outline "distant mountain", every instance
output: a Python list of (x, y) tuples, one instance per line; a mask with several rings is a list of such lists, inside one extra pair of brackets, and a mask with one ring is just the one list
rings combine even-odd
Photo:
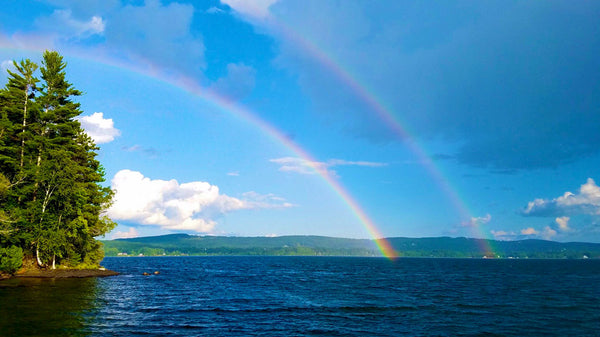
[[(382, 256), (374, 240), (364, 239), (353, 239), (317, 236), (242, 237), (202, 236), (195, 236), (184, 234), (173, 234), (168, 235), (103, 241), (106, 256), (123, 256), (202, 255), (297, 255), (320, 256)], [(502, 241), (480, 239), (440, 237), (430, 238), (407, 238), (398, 237), (387, 239), (401, 257), (432, 257), (489, 258), (600, 258), (600, 244), (575, 242), (567, 243), (539, 240)]]

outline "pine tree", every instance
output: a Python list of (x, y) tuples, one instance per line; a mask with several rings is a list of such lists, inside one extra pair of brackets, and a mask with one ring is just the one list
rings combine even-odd
[(5, 232), (12, 235), (5, 240), (13, 242), (27, 240), (28, 231), (22, 230), (27, 201), (31, 190), (30, 177), (28, 170), (31, 158), (29, 149), (32, 144), (33, 135), (31, 123), (35, 118), (38, 109), (34, 99), (37, 88), (36, 84), (40, 81), (33, 75), (39, 66), (28, 59), (20, 62), (13, 62), (16, 72), (8, 71), (8, 82), (5, 88), (0, 91), (0, 172), (6, 180), (6, 189), (0, 197), (2, 204), (2, 226)]
[[(10, 216), (16, 219), (9, 230), (0, 231), (0, 247), (5, 242), (18, 242), (22, 248), (37, 260), (38, 265), (56, 267), (57, 263), (68, 266), (93, 267), (103, 258), (102, 245), (94, 238), (113, 229), (116, 224), (102, 214), (110, 205), (113, 194), (111, 188), (100, 186), (104, 179), (104, 170), (96, 158), (98, 148), (83, 130), (76, 117), (81, 114), (80, 105), (72, 99), (82, 94), (66, 80), (66, 64), (57, 52), (47, 50), (43, 55), (41, 71), (42, 86), (34, 96), (37, 80), (33, 75), (37, 67), (29, 60), (23, 61), (17, 69), (21, 75), (10, 73), (9, 84), (0, 93), (0, 173), (6, 175), (6, 186), (14, 186), (16, 180), (19, 187), (1, 195), (2, 209), (10, 211)], [(23, 99), (27, 94), (29, 102), (21, 100), (23, 123), (17, 124), (18, 99), (19, 93)], [(0, 212), (0, 220), (9, 218), (9, 214)]]

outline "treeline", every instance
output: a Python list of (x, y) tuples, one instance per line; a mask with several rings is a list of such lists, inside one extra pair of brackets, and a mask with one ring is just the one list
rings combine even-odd
[(184, 251), (168, 249), (145, 247), (126, 247), (120, 250), (108, 244), (105, 249), (105, 256), (184, 256), (188, 255), (195, 256), (380, 256), (376, 251), (365, 249), (339, 249), (317, 248), (303, 246), (272, 248), (254, 247), (250, 248), (224, 247), (197, 249), (187, 249)]
[[(104, 181), (104, 171), (96, 157), (98, 148), (90, 137), (84, 132), (76, 118), (81, 114), (80, 104), (72, 100), (83, 93), (66, 80), (65, 63), (62, 56), (54, 51), (45, 51), (40, 66), (28, 59), (13, 63), (14, 71), (8, 70), (8, 83), (0, 91), (0, 259), (6, 262), (18, 260), (15, 256), (21, 254), (39, 266), (55, 268), (59, 265), (75, 268), (89, 268), (97, 266), (103, 257), (102, 244), (93, 238), (110, 231), (116, 225), (109, 219), (101, 215), (110, 204), (114, 193), (110, 189), (99, 184)], [(15, 266), (4, 270), (14, 272)]]
[(467, 238), (435, 237), (437, 238), (391, 238), (387, 241), (404, 257), (438, 257), (471, 258), (520, 258), (559, 259), (580, 259), (585, 257), (592, 258), (600, 258), (600, 244), (594, 243), (574, 242), (564, 243), (552, 241), (534, 239), (510, 241), (503, 241), (483, 239)]
[[(194, 255), (273, 255), (338, 256), (382, 256), (373, 240), (337, 238), (318, 236), (245, 237), (192, 236), (184, 234), (169, 235), (104, 241), (107, 256), (125, 255), (129, 256)], [(435, 237), (437, 238), (387, 238), (388, 241), (401, 257), (466, 258), (519, 258), (564, 259), (600, 258), (600, 244), (592, 243), (563, 243), (541, 240), (502, 241), (466, 238)]]
[(194, 255), (198, 256), (215, 255), (261, 255), (278, 256), (282, 255), (299, 256), (379, 256), (380, 254), (372, 240), (362, 240), (326, 237), (320, 236), (292, 236), (270, 237), (229, 237), (207, 236), (192, 236), (184, 234), (173, 234), (161, 236), (104, 241), (106, 256), (117, 256), (127, 254), (127, 256), (137, 256), (141, 254), (145, 256), (178, 255)]

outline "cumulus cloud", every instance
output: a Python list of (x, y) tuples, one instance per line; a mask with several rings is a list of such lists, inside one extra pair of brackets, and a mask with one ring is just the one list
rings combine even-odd
[(115, 220), (122, 220), (133, 221), (143, 225), (154, 225), (170, 230), (178, 230), (202, 232), (211, 232), (217, 224), (215, 217), (235, 210), (282, 207), (290, 207), (285, 203), (275, 199), (272, 195), (263, 196), (254, 192), (240, 199), (221, 194), (218, 187), (205, 182), (199, 181), (179, 184), (176, 180), (155, 180), (145, 177), (142, 173), (129, 170), (120, 170), (112, 180), (112, 189), (116, 191), (114, 203), (108, 211), (108, 215)]
[(235, 64), (231, 63), (227, 65), (227, 73), (224, 77), (220, 78), (214, 83), (211, 85), (210, 90), (217, 92), (220, 95), (236, 100), (241, 99), (248, 95), (255, 87), (255, 77), (256, 73), (255, 69), (242, 63)]
[(335, 177), (338, 174), (333, 170), (331, 170), (332, 167), (339, 166), (352, 166), (375, 167), (380, 167), (388, 165), (385, 163), (362, 161), (350, 161), (338, 159), (332, 159), (326, 162), (310, 161), (302, 158), (292, 157), (284, 157), (280, 158), (272, 159), (269, 161), (280, 165), (279, 170), (285, 172), (293, 172), (301, 174), (327, 174)]
[(476, 227), (485, 224), (489, 223), (493, 217), (489, 214), (484, 215), (486, 216), (480, 217), (473, 217), (468, 221), (462, 223), (462, 226), (467, 227)]
[(562, 217), (557, 217), (555, 220), (555, 222), (559, 225), (559, 229), (562, 231), (569, 231), (572, 229), (569, 227), (569, 223), (570, 217), (564, 216)]
[(54, 11), (50, 16), (38, 18), (36, 21), (37, 26), (44, 31), (59, 34), (64, 38), (70, 38), (74, 37), (81, 38), (86, 38), (97, 34), (101, 34), (104, 32), (106, 24), (102, 17), (94, 16), (85, 21), (78, 20), (72, 16), (72, 11), (69, 9), (60, 9)]
[(523, 235), (536, 235), (540, 233), (532, 227), (528, 227), (528, 228), (523, 229), (519, 232)]
[(269, 16), (269, 7), (274, 4), (280, 0), (255, 0), (251, 1), (245, 0), (221, 0), (221, 3), (225, 4), (237, 12), (245, 16), (256, 19), (263, 19)]
[(116, 231), (116, 232), (110, 234), (110, 238), (111, 240), (115, 239), (130, 238), (134, 238), (139, 237), (139, 233), (138, 232), (134, 227), (130, 227), (128, 231), (124, 232), (120, 231)]
[(522, 215), (531, 216), (549, 217), (562, 216), (566, 214), (571, 214), (575, 215), (579, 214), (600, 215), (600, 187), (597, 186), (592, 178), (588, 178), (586, 183), (581, 186), (577, 194), (567, 191), (563, 195), (551, 200), (545, 199), (536, 199), (528, 203), (527, 207), (522, 211)]
[(114, 123), (112, 119), (105, 119), (102, 112), (96, 112), (91, 115), (87, 116), (83, 116), (78, 119), (82, 127), (85, 131), (94, 141), (97, 144), (107, 143), (113, 141), (116, 137), (120, 135), (120, 131), (114, 127)]
[(541, 232), (540, 236), (545, 239), (548, 240), (557, 235), (557, 231), (553, 229), (549, 226), (546, 226), (542, 232)]

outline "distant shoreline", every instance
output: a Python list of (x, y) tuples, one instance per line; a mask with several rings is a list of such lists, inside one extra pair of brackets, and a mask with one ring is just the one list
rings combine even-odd
[[(368, 239), (353, 239), (317, 236), (241, 237), (195, 236), (184, 234), (170, 234), (159, 236), (109, 240), (104, 240), (105, 257), (126, 256), (176, 256), (180, 255), (197, 256), (362, 256), (383, 257), (382, 251), (378, 247), (376, 241)], [(391, 248), (400, 257), (443, 258), (467, 258), (546, 259), (600, 259), (600, 243), (572, 242), (568, 243), (540, 240), (501, 241), (460, 237), (456, 238), (449, 237), (411, 238), (396, 237), (385, 239)]]

